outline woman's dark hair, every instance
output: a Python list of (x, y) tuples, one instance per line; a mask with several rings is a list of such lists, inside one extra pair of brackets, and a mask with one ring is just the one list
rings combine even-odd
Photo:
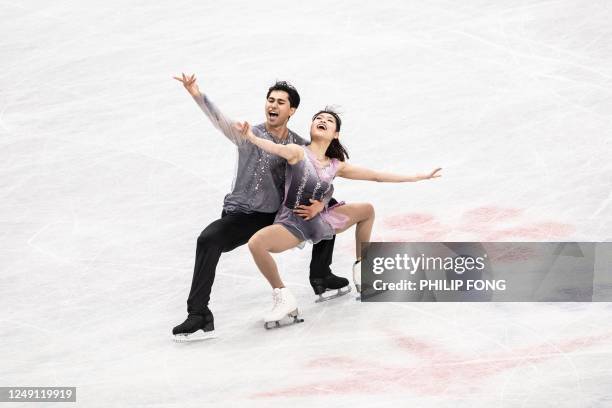
[(266, 100), (269, 97), (272, 91), (283, 91), (288, 94), (289, 102), (290, 107), (297, 109), (300, 103), (300, 97), (298, 92), (294, 86), (289, 83), (285, 81), (277, 81), (274, 85), (270, 87), (266, 96)]
[[(350, 157), (345, 147), (340, 143), (339, 139), (333, 139), (327, 149), (325, 155), (330, 158), (335, 158), (341, 161), (344, 161)], [(334, 111), (331, 107), (327, 106), (326, 108), (317, 112), (312, 118), (313, 121), (319, 114), (324, 113), (329, 114), (335, 118), (336, 124), (336, 132), (339, 132), (341, 127), (341, 120), (337, 112)]]

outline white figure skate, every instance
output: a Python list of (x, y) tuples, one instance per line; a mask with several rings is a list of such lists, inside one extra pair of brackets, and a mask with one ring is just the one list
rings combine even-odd
[(356, 260), (358, 261), (355, 261), (352, 268), (353, 272), (353, 278), (354, 284), (356, 288), (357, 294), (356, 300), (358, 301), (361, 300), (361, 260)]
[[(289, 290), (288, 288), (275, 288), (273, 291), (273, 306), (271, 310), (264, 315), (264, 326), (266, 329), (277, 328), (287, 324), (300, 323), (304, 321), (303, 319), (299, 318), (299, 314), (297, 306), (297, 302), (293, 294)], [(284, 323), (287, 317), (291, 318), (288, 323)]]

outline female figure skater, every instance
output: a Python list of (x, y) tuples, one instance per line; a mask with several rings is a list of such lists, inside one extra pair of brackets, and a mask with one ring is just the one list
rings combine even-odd
[[(341, 120), (337, 113), (327, 107), (315, 114), (310, 128), (311, 144), (306, 146), (294, 144), (281, 145), (255, 136), (247, 122), (234, 124), (236, 130), (246, 139), (267, 152), (284, 158), (287, 162), (285, 181), (285, 197), (273, 224), (260, 230), (249, 239), (248, 245), (257, 266), (273, 288), (273, 308), (264, 316), (265, 328), (280, 326), (280, 320), (287, 316), (293, 317), (293, 322), (299, 322), (296, 298), (283, 283), (271, 253), (279, 253), (300, 245), (305, 241), (316, 243), (345, 231), (356, 224), (356, 259), (353, 269), (356, 288), (360, 292), (360, 275), (356, 270), (361, 258), (361, 242), (369, 242), (374, 219), (374, 210), (371, 204), (365, 203), (338, 204), (331, 207), (326, 206), (333, 194), (332, 180), (337, 176), (351, 179), (384, 182), (413, 182), (440, 177), (440, 167), (428, 174), (411, 176), (380, 172), (351, 165), (344, 161), (349, 156), (339, 141), (339, 135)], [(292, 211), (300, 205), (309, 204), (309, 199), (322, 201), (326, 207), (319, 215), (311, 219), (304, 219)]]

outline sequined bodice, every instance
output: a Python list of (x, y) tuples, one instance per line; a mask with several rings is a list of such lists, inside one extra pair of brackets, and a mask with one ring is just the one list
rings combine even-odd
[(293, 165), (287, 165), (285, 179), (285, 194), (284, 205), (289, 208), (293, 209), (299, 205), (310, 205), (310, 199), (321, 201), (327, 204), (333, 193), (333, 187), (332, 183), (338, 167), (338, 160), (332, 159), (329, 165), (320, 168), (313, 153), (306, 147), (302, 147), (305, 150), (304, 159)]

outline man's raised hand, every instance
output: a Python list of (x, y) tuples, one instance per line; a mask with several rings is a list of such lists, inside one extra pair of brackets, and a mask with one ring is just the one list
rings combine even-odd
[(187, 91), (194, 97), (199, 96), (200, 92), (197, 84), (196, 83), (196, 79), (195, 74), (190, 75), (192, 76), (187, 76), (183, 73), (182, 72), (182, 77), (176, 77), (178, 76), (172, 77), (175, 79), (181, 82)]

